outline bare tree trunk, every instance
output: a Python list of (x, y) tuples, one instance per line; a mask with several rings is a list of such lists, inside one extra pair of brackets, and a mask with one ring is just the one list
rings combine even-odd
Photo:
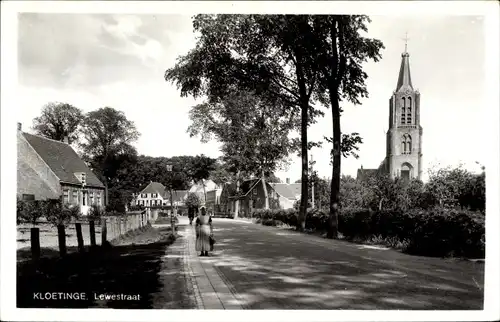
[[(240, 187), (240, 171), (238, 171), (236, 181), (236, 193), (237, 197), (239, 195)], [(234, 217), (235, 219), (238, 218), (239, 208), (239, 199), (237, 199), (233, 202), (235, 202)]]
[(268, 210), (269, 208), (269, 199), (266, 182), (263, 169), (261, 169), (261, 180), (263, 188), (263, 190), (265, 198), (265, 204), (264, 209)]
[(340, 186), (341, 164), (341, 141), (340, 118), (340, 113), (337, 95), (330, 94), (332, 109), (333, 133), (333, 159), (331, 188), (330, 201), (329, 224), (329, 230), (327, 236), (329, 238), (338, 238), (338, 219), (340, 195)]
[(206, 202), (207, 198), (206, 193), (205, 184), (203, 179), (201, 179), (203, 189), (204, 195), (204, 201), (206, 207)]
[(298, 222), (296, 227), (298, 231), (305, 231), (305, 223), (307, 214), (308, 194), (308, 139), (307, 135), (308, 123), (308, 113), (309, 103), (303, 71), (301, 63), (302, 59), (301, 54), (297, 54), (297, 65), (296, 67), (297, 81), (299, 88), (301, 115), (301, 157), (302, 161), (301, 184), (301, 201), (299, 211)]
[(383, 204), (384, 198), (381, 198), (380, 202), (379, 203), (379, 208), (378, 206), (380, 212), (382, 210), (382, 206)]

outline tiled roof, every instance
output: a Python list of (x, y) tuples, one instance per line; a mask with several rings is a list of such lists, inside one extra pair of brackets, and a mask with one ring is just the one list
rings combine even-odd
[(160, 183), (151, 181), (140, 193), (157, 193), (161, 195), (163, 195), (165, 191), (165, 186)]
[[(273, 188), (279, 195), (288, 199), (295, 200), (297, 195), (295, 187), (291, 187), (290, 188), (291, 184), (281, 183), (270, 183), (270, 184)], [(300, 190), (299, 188), (299, 193), (297, 194), (300, 194)]]
[[(172, 196), (173, 202), (177, 202), (184, 201), (185, 198), (188, 192), (188, 190), (173, 190), (172, 192)], [(165, 197), (166, 199), (170, 199), (170, 193), (167, 189), (165, 192)]]
[(61, 182), (76, 184), (81, 184), (79, 180), (74, 174), (78, 172), (86, 172), (86, 182), (87, 186), (98, 187), (104, 188), (104, 185), (77, 154), (69, 144), (42, 137), (26, 133), (22, 133), (28, 142), (55, 174)]
[(288, 184), (288, 189), (290, 189), (294, 194), (296, 196), (301, 194), (301, 183), (295, 183), (291, 184)]

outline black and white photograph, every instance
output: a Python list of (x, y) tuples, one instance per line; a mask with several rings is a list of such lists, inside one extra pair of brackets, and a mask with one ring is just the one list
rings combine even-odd
[(499, 320), (499, 268), (499, 132), (498, 3), (487, 1), (428, 2), (312, 1), (143, 2), (127, 1), (6, 1), (2, 3), (2, 130), (1, 319), (15, 321), (130, 321), (134, 320), (169, 321), (306, 321)]

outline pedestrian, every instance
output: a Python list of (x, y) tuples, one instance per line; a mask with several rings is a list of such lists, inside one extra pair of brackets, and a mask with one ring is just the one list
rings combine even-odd
[(208, 256), (208, 251), (211, 250), (210, 246), (210, 241), (213, 236), (213, 231), (212, 218), (207, 213), (206, 209), (203, 205), (200, 210), (200, 214), (196, 220), (196, 251), (200, 251), (200, 256)]
[(194, 219), (195, 215), (195, 208), (193, 207), (189, 207), (188, 212), (189, 223), (191, 226)]

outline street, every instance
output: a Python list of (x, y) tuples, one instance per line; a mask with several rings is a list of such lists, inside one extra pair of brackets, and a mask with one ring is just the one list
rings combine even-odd
[(188, 268), (198, 301), (198, 308), (213, 309), (406, 309), (432, 310), (483, 309), (484, 264), (457, 260), (411, 256), (387, 249), (338, 241), (327, 240), (318, 237), (250, 223), (242, 220), (214, 219), (214, 234), (217, 241), (215, 250), (210, 257), (198, 257), (194, 249), (194, 226), (187, 225), (187, 218), (182, 217), (179, 226), (181, 236), (175, 244), (183, 242), (188, 249)]

